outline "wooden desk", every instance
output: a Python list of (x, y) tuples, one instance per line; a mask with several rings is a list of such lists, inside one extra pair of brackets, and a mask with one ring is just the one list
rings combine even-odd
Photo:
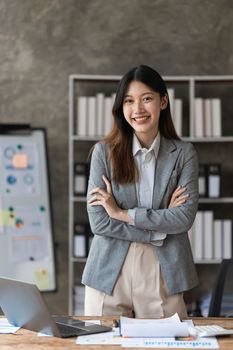
[[(24, 329), (20, 329), (16, 334), (0, 334), (0, 350), (18, 350), (16, 349), (24, 350), (62, 350), (66, 349), (73, 350), (94, 350), (101, 349), (106, 350), (119, 349), (123, 349), (122, 347), (114, 345), (115, 346), (106, 345), (92, 346), (94, 345), (87, 346), (75, 345), (76, 337), (64, 339), (60, 338), (50, 337), (38, 337), (37, 333), (29, 331)], [(226, 328), (233, 328), (233, 318), (193, 318), (195, 324), (201, 324), (199, 325), (210, 324), (217, 324), (222, 326)], [(233, 350), (233, 336), (228, 336), (226, 337), (218, 338), (219, 345), (221, 350)], [(115, 317), (106, 317), (102, 318), (98, 317), (93, 318), (96, 319), (101, 319), (103, 324), (112, 325), (112, 320), (117, 318)], [(84, 319), (92, 319), (89, 317), (77, 317)], [(138, 348), (130, 348), (133, 349), (140, 349)]]

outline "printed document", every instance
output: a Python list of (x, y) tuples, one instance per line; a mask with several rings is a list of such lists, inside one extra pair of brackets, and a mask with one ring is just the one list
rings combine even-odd
[(177, 337), (175, 336), (184, 337), (189, 336), (189, 332), (188, 327), (191, 325), (186, 322), (182, 322), (179, 317), (177, 313), (172, 316), (167, 318), (157, 319), (136, 319), (124, 317), (121, 316), (120, 321), (120, 332), (122, 336), (127, 337)]
[(126, 338), (121, 344), (122, 347), (145, 348), (156, 348), (160, 349), (165, 348), (192, 349), (218, 349), (219, 347), (216, 337), (202, 338), (197, 338), (188, 340), (184, 340), (187, 338), (183, 338), (178, 339), (174, 338), (167, 338), (162, 338)]
[[(123, 347), (156, 348), (163, 349), (161, 348), (196, 349), (218, 349), (219, 347), (216, 337), (206, 338), (201, 338), (174, 336), (165, 336), (161, 337), (161, 333), (157, 336), (141, 336), (137, 335), (133, 337), (128, 337), (120, 336), (119, 328), (113, 328), (113, 331), (104, 333), (81, 336), (77, 337), (76, 344), (83, 345), (119, 345)], [(149, 324), (153, 323), (153, 333), (155, 328), (157, 333), (157, 326), (162, 324), (166, 327), (176, 329), (186, 334), (185, 328), (179, 328), (180, 323), (186, 324), (188, 330), (189, 326), (193, 326), (192, 320), (186, 320), (181, 322), (178, 315), (176, 314), (171, 317), (164, 319), (156, 319), (158, 320), (150, 319), (148, 320), (130, 319), (123, 317), (123, 327), (126, 320), (127, 325), (126, 329), (128, 330), (128, 326), (133, 323), (133, 325), (138, 325), (138, 323), (143, 326), (141, 329)]]

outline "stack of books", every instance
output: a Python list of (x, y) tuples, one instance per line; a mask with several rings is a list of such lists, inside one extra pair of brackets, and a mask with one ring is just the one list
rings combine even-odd
[(215, 260), (219, 261), (223, 259), (228, 259), (232, 258), (232, 220), (228, 219), (221, 219), (215, 220), (214, 217), (213, 211), (208, 210), (206, 211), (198, 211), (193, 225), (189, 232), (189, 236), (193, 254), (194, 259), (196, 262), (204, 260), (210, 261)]
[(194, 114), (193, 127), (194, 137), (222, 137), (222, 125), (221, 106), (221, 102), (220, 98), (205, 99), (203, 98), (195, 98), (194, 105)]
[(182, 136), (183, 118), (183, 103), (182, 99), (178, 98), (175, 98), (175, 90), (172, 88), (168, 88), (167, 90), (169, 98), (170, 106), (171, 113), (174, 126), (178, 135), (178, 136)]
[(84, 137), (100, 137), (105, 135), (109, 133), (112, 127), (113, 121), (112, 110), (113, 104), (115, 100), (115, 92), (110, 96), (106, 96), (102, 93), (98, 93), (94, 96), (82, 96), (78, 97), (77, 102), (77, 108), (76, 123), (77, 127), (76, 132), (77, 136)]

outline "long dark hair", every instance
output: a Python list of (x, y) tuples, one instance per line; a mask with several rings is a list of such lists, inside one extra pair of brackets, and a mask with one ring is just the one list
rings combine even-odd
[[(162, 97), (168, 94), (166, 86), (160, 74), (150, 67), (145, 65), (141, 65), (131, 69), (123, 76), (118, 85), (115, 100), (112, 111), (114, 119), (113, 127), (109, 135), (106, 136), (103, 141), (109, 144), (110, 154), (110, 159), (113, 171), (113, 179), (116, 183), (121, 184), (131, 183), (138, 178), (138, 172), (134, 162), (132, 151), (132, 142), (134, 130), (126, 120), (123, 113), (123, 103), (125, 95), (129, 85), (133, 81), (138, 81), (143, 83), (159, 94)], [(175, 130), (172, 120), (169, 101), (167, 107), (160, 112), (159, 127), (160, 134), (169, 139), (173, 139), (180, 140)]]

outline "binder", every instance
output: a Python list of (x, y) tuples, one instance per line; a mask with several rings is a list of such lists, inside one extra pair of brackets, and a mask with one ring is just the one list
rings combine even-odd
[(74, 195), (81, 196), (82, 196), (86, 195), (88, 183), (88, 171), (89, 167), (87, 163), (84, 163), (78, 162), (74, 164)]
[(87, 255), (87, 248), (86, 229), (86, 224), (81, 223), (79, 224), (76, 223), (74, 226), (74, 252), (73, 250), (74, 257), (86, 257)]
[(199, 191), (199, 196), (202, 197), (207, 197), (208, 195), (207, 172), (206, 165), (204, 164), (200, 164), (199, 167), (199, 175), (198, 179)]
[(208, 197), (213, 198), (219, 198), (221, 195), (221, 165), (219, 164), (209, 164), (208, 169)]

